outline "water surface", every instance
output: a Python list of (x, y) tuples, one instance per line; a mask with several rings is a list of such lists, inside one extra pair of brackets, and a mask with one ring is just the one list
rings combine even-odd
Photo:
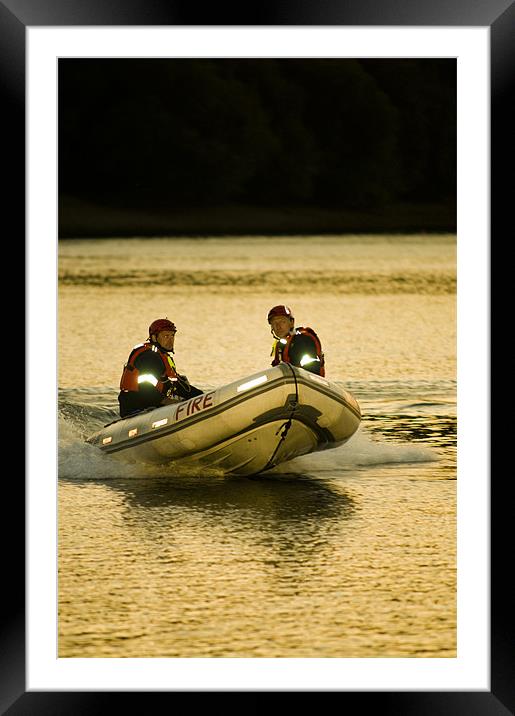
[[(456, 657), (456, 251), (455, 236), (411, 236), (257, 237), (194, 239), (69, 240), (59, 244), (59, 657)], [(86, 436), (116, 417), (118, 380), (131, 347), (145, 338), (145, 331), (152, 319), (167, 314), (178, 326), (175, 358), (180, 371), (205, 390), (243, 377), (269, 365), (271, 338), (265, 315), (271, 305), (284, 302), (293, 308), (298, 323), (314, 327), (323, 342), (329, 378), (344, 385), (359, 401), (364, 415), (360, 430), (345, 447), (297, 459), (254, 479), (180, 472), (173, 466), (127, 465), (83, 442)]]

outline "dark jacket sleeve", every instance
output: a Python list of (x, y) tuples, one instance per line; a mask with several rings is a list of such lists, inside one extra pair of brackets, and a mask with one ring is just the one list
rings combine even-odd
[(177, 395), (185, 400), (202, 394), (204, 392), (190, 384), (186, 376), (179, 375), (177, 381), (175, 381), (175, 391), (176, 395)]
[[(291, 342), (289, 349), (289, 358), (292, 365), (304, 368), (306, 370), (320, 375), (321, 367), (320, 359), (318, 360), (316, 344), (313, 338), (304, 334), (295, 335)], [(306, 356), (313, 358), (313, 362), (307, 362), (301, 366), (301, 360)]]

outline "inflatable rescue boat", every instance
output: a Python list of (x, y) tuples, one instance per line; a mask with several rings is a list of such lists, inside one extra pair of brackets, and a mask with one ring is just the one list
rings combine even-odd
[(350, 439), (359, 427), (361, 416), (360, 408), (355, 398), (340, 386), (306, 370), (283, 363), (188, 400), (139, 412), (109, 424), (86, 440), (104, 452), (132, 462), (170, 463), (218, 469), (225, 473), (249, 476), (262, 472), (301, 455), (340, 446)]

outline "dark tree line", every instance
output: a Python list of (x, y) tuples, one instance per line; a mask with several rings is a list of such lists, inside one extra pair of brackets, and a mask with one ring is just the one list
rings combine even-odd
[(67, 59), (59, 61), (59, 192), (105, 203), (156, 206), (200, 206), (229, 204), (379, 207), (389, 202), (454, 201), (456, 189), (456, 64), (454, 59)]

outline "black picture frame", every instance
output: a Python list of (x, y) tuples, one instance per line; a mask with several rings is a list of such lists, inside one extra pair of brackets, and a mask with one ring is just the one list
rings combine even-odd
[[(515, 62), (515, 6), (513, 0), (490, 0), (486, 3), (463, 0), (400, 2), (396, 0), (334, 0), (316, 4), (302, 0), (296, 3), (260, 2), (252, 9), (243, 4), (241, 14), (214, 2), (210, 9), (199, 11), (195, 4), (160, 0), (112, 0), (108, 3), (100, 0), (2, 0), (0, 4), (0, 84), (5, 165), (8, 170), (8, 196), (2, 209), (12, 238), (16, 237), (18, 247), (24, 247), (25, 225), (25, 62), (26, 28), (37, 26), (167, 25), (180, 26), (194, 25), (415, 26), (474, 26), (491, 28), (491, 258), (494, 246), (500, 252), (514, 183), (502, 179), (510, 174), (513, 153), (513, 130), (509, 108), (513, 98)], [(508, 472), (491, 469), (491, 651), (490, 655), (491, 691), (400, 692), (344, 691), (337, 694), (339, 707), (370, 709), (381, 714), (412, 715), (464, 714), (501, 716), (515, 713), (515, 676), (512, 608), (513, 594), (509, 587), (512, 556), (505, 550), (513, 545)], [(168, 698), (173, 705), (178, 694), (158, 692), (77, 692), (25, 691), (25, 483), (15, 466), (6, 472), (3, 530), (4, 561), (3, 618), (0, 651), (0, 712), (15, 716), (22, 714), (99, 714), (119, 708), (121, 698), (144, 713), (153, 713), (153, 695)], [(252, 707), (257, 709), (266, 693), (253, 694)], [(496, 435), (498, 446), (509, 437), (501, 429)], [(213, 705), (213, 693), (195, 692), (196, 697), (208, 696)], [(26, 368), (33, 370), (30, 356), (26, 357)], [(238, 704), (246, 693), (236, 692)]]

